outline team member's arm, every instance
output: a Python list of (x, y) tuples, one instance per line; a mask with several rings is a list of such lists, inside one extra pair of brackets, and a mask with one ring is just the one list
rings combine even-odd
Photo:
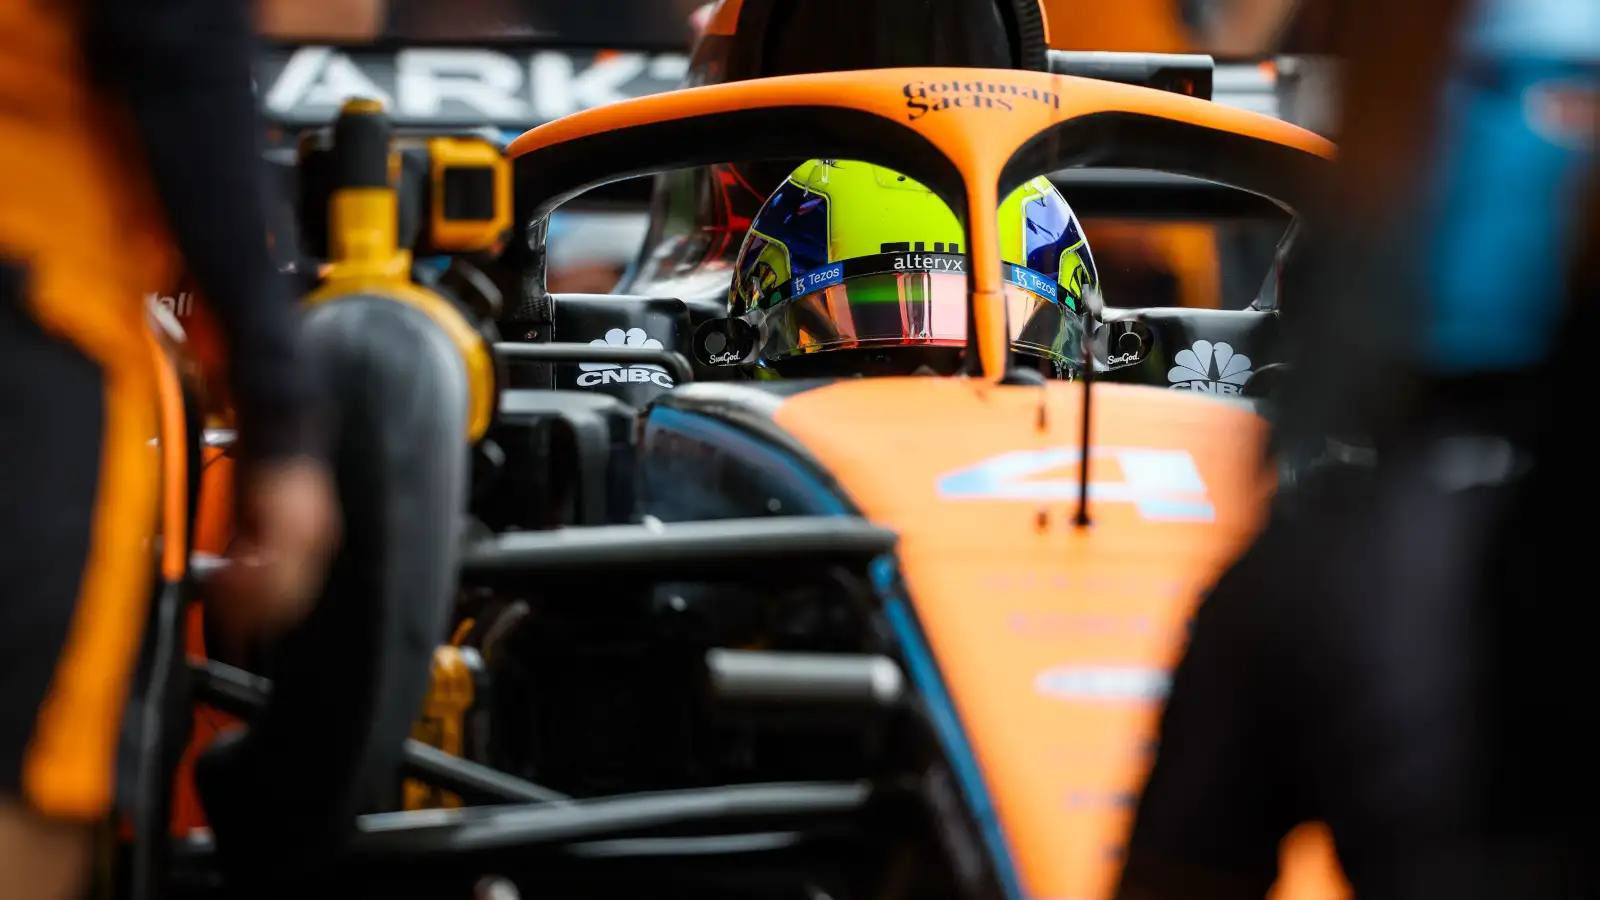
[(1140, 802), (1117, 900), (1262, 900), (1278, 877), (1278, 845), (1295, 822), (1287, 795), (1297, 787), (1279, 776), (1286, 722), (1275, 721), (1270, 682), (1277, 676), (1260, 651), (1264, 592), (1262, 565), (1272, 558), (1257, 546), (1225, 575), (1197, 613), (1189, 648), (1175, 673), (1171, 695), (1163, 716), (1157, 760)]
[(310, 376), (296, 361), (292, 299), (274, 266), (265, 239), (267, 216), (261, 140), (263, 129), (251, 83), (254, 42), (248, 4), (242, 0), (91, 0), (88, 46), (90, 61), (107, 90), (117, 93), (131, 111), (145, 157), (185, 262), (217, 315), (228, 347), (231, 385), (240, 416), (242, 450), (254, 460), (281, 459), (312, 450)]
[(147, 162), (186, 264), (216, 312), (229, 354), (229, 380), (239, 419), (242, 460), (236, 491), (239, 517), (228, 568), (218, 577), (217, 596), (225, 601), (210, 608), (229, 652), (240, 653), (254, 636), (283, 630), (304, 617), (316, 599), (339, 531), (338, 516), (327, 466), (318, 458), (313, 387), (318, 383), (296, 357), (295, 320), (286, 281), (277, 272), (267, 246), (267, 211), (260, 142), (262, 130), (250, 77), (254, 46), (247, 0), (90, 0), (86, 50), (107, 91), (118, 93), (132, 114)]

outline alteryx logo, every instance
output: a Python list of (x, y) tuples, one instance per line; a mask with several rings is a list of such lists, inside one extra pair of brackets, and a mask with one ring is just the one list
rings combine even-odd
[(1066, 665), (1045, 670), (1037, 674), (1034, 681), (1035, 691), (1042, 696), (1060, 700), (1086, 702), (1139, 703), (1159, 702), (1166, 697), (1171, 681), (1170, 673), (1163, 669), (1125, 666), (1080, 666)]
[[(594, 387), (609, 384), (638, 384), (651, 383), (664, 388), (672, 388), (675, 383), (671, 376), (661, 367), (653, 364), (638, 364), (625, 367), (614, 363), (585, 363), (577, 364), (585, 372), (577, 378), (577, 384), (582, 387)], [(660, 341), (649, 337), (643, 329), (635, 327), (626, 330), (615, 328), (608, 331), (604, 338), (590, 341), (591, 346), (623, 346), (656, 349), (664, 348)]]

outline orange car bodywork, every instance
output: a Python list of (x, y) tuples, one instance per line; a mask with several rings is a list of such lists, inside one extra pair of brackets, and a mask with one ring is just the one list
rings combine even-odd
[[(1047, 45), (1055, 50), (1166, 53), (1196, 53), (1192, 37), (1180, 18), (1178, 0), (1120, 0), (1110, 3), (1087, 0), (1041, 0)], [(1155, 264), (1158, 268), (1170, 270), (1177, 280), (1180, 306), (1214, 308), (1221, 304), (1221, 280), (1216, 228), (1204, 223), (1089, 221), (1086, 225), (1093, 245), (1115, 252), (1119, 244), (1134, 250), (1133, 265)], [(707, 11), (703, 33), (722, 36), (735, 35), (743, 0), (721, 0)], [(1118, 257), (1108, 252), (1104, 261), (1111, 262)]]
[[(638, 98), (588, 110), (534, 128), (513, 142), (507, 152), (513, 159), (546, 147), (619, 129), (684, 120), (717, 113), (792, 107), (829, 107), (867, 112), (913, 130), (965, 174), (968, 224), (978, 351), (989, 378), (1001, 378), (1009, 345), (996, 216), (999, 175), (1021, 146), (1053, 125), (1099, 113), (1121, 113), (1194, 125), (1331, 157), (1333, 144), (1313, 133), (1270, 117), (1179, 95), (1088, 79), (1032, 72), (944, 68), (906, 68), (791, 76), (719, 84)], [(969, 95), (957, 87), (980, 82), (980, 90)]]
[[(1271, 485), (1258, 464), (1264, 424), (1251, 411), (1213, 400), (1145, 387), (1105, 386), (1096, 392), (1090, 471), (1093, 525), (1078, 529), (1070, 523), (1083, 387), (1060, 382), (1040, 389), (998, 385), (1009, 343), (995, 221), (1000, 173), (1018, 150), (1042, 131), (1070, 119), (1108, 113), (1169, 119), (1331, 158), (1334, 147), (1319, 136), (1277, 120), (1183, 96), (1042, 73), (949, 69), (900, 69), (787, 77), (723, 84), (641, 98), (581, 113), (534, 129), (510, 145), (513, 158), (621, 129), (738, 111), (793, 107), (840, 107), (869, 112), (913, 130), (957, 166), (965, 181), (976, 341), (986, 379), (861, 379), (799, 393), (778, 405), (773, 418), (816, 457), (865, 516), (901, 534), (897, 557), (912, 607), (981, 775), (980, 819), (989, 804), (1024, 896), (1061, 900), (1107, 896), (1114, 884), (1134, 798), (1147, 771), (1159, 708), (1154, 695), (1179, 655), (1198, 595), (1253, 533)], [(1349, 895), (1324, 832), (1312, 827), (1286, 840), (1279, 900), (1328, 900)], [(1189, 504), (1190, 518), (1165, 519), (1144, 504), (1153, 458), (1194, 475), (1170, 501)], [(982, 83), (958, 102), (930, 108), (922, 87)], [(989, 494), (951, 492), (952, 477), (981, 485), (989, 473)]]
[[(957, 379), (856, 380), (799, 394), (779, 406), (774, 419), (820, 460), (866, 517), (900, 534), (897, 556), (911, 602), (972, 750), (1026, 896), (1041, 898), (1099, 898), (1110, 894), (1139, 788), (1147, 774), (1159, 711), (1157, 697), (1097, 693), (1084, 679), (1106, 672), (1159, 684), (1180, 655), (1196, 600), (1253, 532), (1270, 483), (1251, 462), (1259, 454), (1264, 423), (1243, 406), (1145, 387), (1106, 384), (1095, 390), (1089, 528), (1075, 527), (1082, 392), (1078, 385), (1055, 382), (1048, 389), (993, 386)], [(1164, 519), (1140, 508), (1139, 467), (1164, 453), (1194, 462), (1198, 491), (1174, 493), (1166, 499), (1213, 509), (1214, 515)], [(1320, 851), (1296, 841), (1279, 897), (1327, 900), (1347, 895), (1324, 842)], [(940, 483), (999, 461), (1013, 461), (1016, 480), (989, 499), (952, 496)]]
[[(1024, 894), (1042, 900), (1105, 897), (1117, 875), (1116, 849), (1131, 816), (1130, 800), (1145, 774), (1158, 707), (1150, 698), (1088, 697), (1070, 677), (1096, 667), (1160, 676), (1178, 655), (1198, 593), (1251, 535), (1269, 485), (1255, 467), (1263, 423), (1246, 409), (1187, 394), (1113, 385), (1097, 389), (1090, 476), (1096, 487), (1090, 528), (1072, 527), (1070, 494), (1083, 390), (1073, 383), (1031, 388), (998, 386), (1009, 344), (995, 217), (999, 173), (1020, 146), (1054, 124), (1099, 112), (1122, 112), (1192, 123), (1329, 157), (1331, 144), (1284, 122), (1175, 95), (1041, 73), (911, 69), (827, 74), (725, 84), (640, 98), (574, 115), (530, 131), (511, 146), (512, 156), (619, 128), (732, 110), (792, 106), (828, 106), (862, 110), (914, 129), (966, 176), (977, 345), (987, 378), (861, 380), (801, 393), (782, 402), (774, 418), (826, 466), (866, 516), (902, 534), (898, 559), (917, 621), (926, 635)], [(1134, 499), (1131, 449), (1190, 460), (1202, 487), (1176, 499), (1212, 509), (1212, 517), (1156, 521)], [(1348, 895), (1324, 839), (1311, 832), (1287, 846), (1281, 900), (1330, 900)], [(909, 112), (907, 86), (958, 83), (978, 79), (1050, 98)], [(1023, 498), (952, 496), (946, 479), (1016, 454), (1031, 454)], [(229, 528), (226, 462), (208, 465), (197, 539), (201, 550), (222, 551)], [(176, 828), (203, 822), (185, 778)], [(211, 717), (202, 713), (196, 724), (211, 730)]]

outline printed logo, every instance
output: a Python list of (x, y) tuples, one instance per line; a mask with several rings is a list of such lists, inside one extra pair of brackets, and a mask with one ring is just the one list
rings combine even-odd
[(1015, 612), (1006, 617), (1010, 632), (1023, 637), (1049, 638), (1124, 635), (1150, 635), (1156, 632), (1156, 624), (1153, 616), (1137, 614), (1044, 612), (1036, 613)]
[(792, 295), (797, 297), (830, 287), (843, 282), (843, 263), (833, 263), (810, 272), (800, 273), (793, 278), (792, 287)]
[(1155, 668), (1118, 666), (1098, 667), (1076, 666), (1061, 666), (1039, 672), (1034, 681), (1035, 691), (1042, 696), (1069, 701), (1155, 703), (1164, 699), (1170, 686), (1171, 676), (1167, 671)]
[(697, 360), (702, 364), (710, 366), (738, 366), (753, 353), (759, 343), (759, 335), (756, 328), (743, 319), (709, 319), (697, 329), (692, 345)]
[(1138, 795), (1130, 791), (1122, 791), (1101, 787), (1067, 789), (1062, 792), (1060, 797), (1063, 808), (1073, 811), (1096, 808), (1123, 809), (1132, 810), (1138, 805)]
[[(1089, 488), (1090, 501), (1132, 503), (1144, 519), (1165, 522), (1213, 522), (1215, 513), (1206, 485), (1191, 454), (1186, 450), (1137, 448), (1093, 448), (1093, 457), (1112, 459), (1121, 470), (1122, 480), (1090, 479)], [(1081, 453), (1076, 447), (1007, 452), (940, 477), (936, 488), (942, 498), (954, 500), (1036, 502), (1069, 501), (1078, 497)]]
[(1057, 302), (1059, 292), (1056, 282), (1051, 278), (1020, 265), (1008, 264), (1006, 268), (1006, 281), (1038, 296), (1043, 297), (1053, 302)]
[(965, 257), (957, 255), (941, 254), (908, 253), (897, 256), (893, 262), (894, 271), (916, 271), (965, 273)]
[[(985, 574), (980, 582), (986, 592), (1026, 592), (1037, 591), (1112, 594), (1122, 597), (1134, 596), (1167, 599), (1182, 599), (1193, 595), (1198, 589), (1183, 580), (1133, 572), (1105, 573), (1046, 573), (1005, 571)], [(1052, 611), (1038, 613), (1042, 616), (1065, 615)]]
[(181, 292), (175, 295), (163, 295), (155, 292), (151, 292), (144, 295), (146, 304), (151, 307), (159, 307), (178, 317), (186, 317), (190, 315), (193, 309), (193, 295), (189, 292)]
[(725, 335), (719, 332), (711, 332), (705, 338), (703, 345), (707, 353), (707, 360), (709, 365), (718, 366), (737, 365), (742, 357), (738, 351), (727, 349), (728, 341)]
[(341, 50), (328, 46), (302, 46), (291, 51), (273, 50), (260, 61), (260, 97), (270, 116), (285, 122), (322, 124), (349, 97), (368, 97), (380, 100), (391, 117), (401, 123), (473, 122), (524, 129), (531, 124), (629, 98), (672, 90), (688, 71), (688, 57), (681, 54), (654, 55), (631, 52), (581, 54), (549, 50), (530, 53), (510, 53), (478, 48), (413, 47), (394, 53), (372, 50)]
[[(577, 378), (577, 384), (582, 387), (592, 387), (607, 384), (638, 384), (651, 383), (664, 388), (672, 388), (675, 383), (662, 367), (652, 364), (638, 364), (625, 367), (614, 363), (595, 363), (583, 362), (578, 365), (585, 372)], [(616, 327), (608, 331), (604, 338), (592, 340), (590, 344), (594, 346), (622, 346), (655, 349), (663, 349), (663, 344), (659, 340), (649, 337), (643, 329), (635, 327), (625, 330)]]
[(1060, 110), (1060, 99), (1057, 94), (1033, 88), (998, 82), (972, 81), (932, 83), (917, 81), (905, 84), (902, 88), (910, 121), (915, 121), (930, 113), (950, 109), (987, 109), (1012, 111), (1021, 100), (1036, 103)]
[(1242, 354), (1236, 354), (1230, 344), (1198, 340), (1190, 348), (1180, 351), (1174, 358), (1175, 366), (1169, 370), (1168, 377), (1173, 389), (1225, 394), (1240, 394), (1244, 385), (1253, 375), (1250, 358)]

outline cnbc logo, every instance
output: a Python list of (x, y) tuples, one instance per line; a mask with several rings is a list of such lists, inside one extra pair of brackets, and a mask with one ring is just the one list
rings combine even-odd
[(1060, 97), (1055, 93), (1009, 83), (978, 80), (965, 81), (933, 82), (917, 81), (906, 83), (902, 88), (910, 121), (915, 121), (931, 113), (949, 109), (987, 109), (1013, 112), (1021, 104), (1039, 104), (1056, 110), (1060, 110)]

